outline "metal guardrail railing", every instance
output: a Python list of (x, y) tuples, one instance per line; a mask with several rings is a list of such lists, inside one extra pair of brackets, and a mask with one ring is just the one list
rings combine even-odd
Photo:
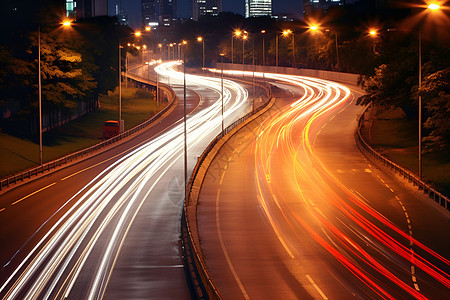
[(197, 226), (189, 223), (189, 203), (197, 203), (199, 193), (199, 189), (194, 187), (194, 182), (198, 179), (203, 181), (203, 179), (198, 178), (201, 168), (204, 168), (203, 176), (205, 175), (209, 165), (204, 165), (205, 160), (220, 140), (227, 134), (239, 125), (260, 112), (270, 104), (272, 99), (270, 85), (268, 88), (263, 85), (259, 85), (267, 91), (268, 100), (262, 105), (253, 111), (248, 113), (231, 124), (215, 137), (206, 148), (198, 159), (190, 178), (188, 188), (188, 195), (185, 201), (181, 225), (183, 248), (183, 253), (187, 268), (187, 273), (192, 284), (192, 290), (196, 299), (222, 299), (220, 294), (209, 274), (199, 248), (192, 235), (192, 226)]
[(378, 162), (384, 166), (388, 168), (393, 172), (401, 176), (409, 182), (418, 187), (419, 191), (423, 191), (424, 194), (428, 195), (428, 197), (443, 207), (450, 211), (450, 202), (449, 198), (433, 188), (433, 187), (419, 179), (417, 175), (393, 162), (373, 149), (363, 138), (361, 132), (362, 123), (364, 119), (364, 115), (367, 113), (368, 109), (367, 107), (361, 116), (358, 121), (358, 128), (356, 134), (356, 138), (357, 144), (360, 148), (362, 150), (369, 154)]
[[(36, 167), (31, 168), (21, 172), (0, 180), (0, 191), (5, 188), (9, 187), (10, 185), (38, 175), (62, 165), (70, 163), (77, 160), (127, 137), (143, 129), (152, 123), (169, 110), (174, 105), (176, 97), (175, 93), (170, 88), (170, 87), (164, 84), (160, 84), (160, 88), (170, 95), (169, 100), (170, 98), (169, 104), (155, 115), (149, 119), (122, 133), (110, 139), (104, 141), (92, 146), (41, 165)], [(129, 79), (142, 83), (148, 83), (136, 76), (129, 76)]]

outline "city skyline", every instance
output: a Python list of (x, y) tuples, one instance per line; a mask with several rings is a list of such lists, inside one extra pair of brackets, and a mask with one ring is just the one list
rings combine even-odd
[[(302, 6), (303, 1), (281, 0), (272, 2), (272, 14), (280, 14), (287, 13), (297, 18), (303, 17)], [(141, 20), (141, 0), (133, 0), (131, 1), (121, 1), (124, 12), (129, 16), (129, 23), (132, 28), (140, 28), (142, 23)], [(228, 0), (226, 1), (222, 1), (223, 12), (231, 12), (245, 16), (245, 0)], [(178, 0), (177, 7), (178, 5), (178, 17), (183, 18), (192, 17), (192, 0)], [(113, 0), (109, 2), (109, 15), (115, 15), (115, 5), (119, 3), (121, 0)]]

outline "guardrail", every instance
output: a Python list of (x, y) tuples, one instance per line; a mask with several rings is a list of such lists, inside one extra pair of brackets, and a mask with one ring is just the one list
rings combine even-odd
[(201, 254), (197, 232), (196, 212), (200, 188), (209, 165), (220, 147), (215, 150), (215, 146), (220, 142), (224, 142), (223, 138), (234, 129), (238, 131), (238, 126), (250, 118), (255, 118), (260, 114), (264, 113), (274, 102), (271, 96), (271, 89), (260, 85), (267, 90), (268, 100), (253, 111), (248, 113), (225, 128), (224, 131), (215, 137), (206, 148), (198, 159), (190, 178), (188, 186), (188, 195), (185, 201), (182, 216), (181, 227), (183, 247), (183, 253), (187, 268), (187, 274), (190, 279), (193, 293), (196, 299), (222, 299), (220, 294), (210, 276), (207, 270), (206, 265)]
[[(16, 183), (40, 174), (65, 164), (70, 163), (96, 151), (110, 145), (127, 137), (141, 130), (149, 125), (159, 118), (172, 108), (177, 99), (175, 94), (171, 88), (164, 84), (160, 84), (160, 89), (170, 95), (169, 100), (170, 98), (169, 104), (155, 115), (149, 119), (122, 133), (112, 138), (92, 146), (68, 155), (33, 168), (31, 168), (22, 172), (0, 180), (0, 192), (4, 188), (8, 187), (12, 184), (16, 184)], [(136, 76), (129, 76), (129, 79), (142, 83), (150, 84), (154, 82), (143, 81), (145, 80)]]
[(410, 171), (398, 165), (376, 151), (364, 140), (361, 134), (361, 129), (365, 114), (369, 111), (367, 107), (358, 121), (358, 127), (355, 138), (360, 149), (365, 152), (372, 156), (377, 162), (388, 168), (395, 173), (401, 176), (409, 182), (418, 187), (419, 191), (421, 191), (441, 206), (445, 208), (450, 211), (450, 202), (449, 198), (433, 188), (433, 187), (419, 179), (417, 175)]

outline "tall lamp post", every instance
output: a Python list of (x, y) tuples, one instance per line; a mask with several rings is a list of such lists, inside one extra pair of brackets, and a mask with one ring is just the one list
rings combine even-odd
[(186, 108), (187, 104), (186, 99), (186, 53), (185, 48), (188, 42), (184, 41), (182, 42), (183, 48), (183, 88), (184, 110), (184, 170), (185, 192), (185, 200), (187, 199), (188, 193), (188, 180), (187, 161), (187, 113)]
[(205, 67), (205, 51), (204, 38), (202, 37), (197, 37), (197, 41), (202, 43), (202, 71)]
[(231, 62), (233, 65), (234, 61), (233, 59), (234, 55), (234, 46), (233, 44), (234, 36), (239, 37), (241, 35), (241, 31), (239, 30), (235, 30), (233, 34), (231, 36)]
[(264, 79), (265, 63), (265, 39), (264, 35), (266, 32), (266, 30), (261, 30), (262, 38), (262, 59), (263, 73), (263, 77)]
[[(42, 88), (41, 61), (41, 27), (42, 26), (38, 25), (38, 78), (38, 102), (39, 124), (39, 162), (41, 166), (43, 163), (43, 141), (42, 134), (43, 136), (42, 121)], [(65, 21), (61, 24), (65, 27), (69, 27), (72, 25), (70, 21)]]
[(276, 34), (276, 73), (278, 73), (278, 46), (279, 48), (278, 42), (279, 38), (278, 37), (278, 31)]
[(160, 50), (160, 60), (164, 59), (162, 57), (162, 46), (163, 48), (162, 44), (158, 44), (158, 46)]
[[(422, 163), (423, 163), (422, 158), (422, 98), (420, 94), (421, 87), (422, 83), (422, 39), (421, 32), (419, 29), (418, 34), (418, 66), (419, 70), (418, 75), (418, 88), (419, 92), (418, 99), (418, 176), (421, 181), (422, 177), (422, 170), (423, 172)], [(430, 3), (426, 8), (432, 11), (440, 10), (440, 5), (434, 3)], [(388, 31), (396, 31), (396, 29), (388, 29)]]
[[(242, 36), (242, 59), (243, 71), (243, 75), (244, 77), (245, 65), (245, 41), (248, 37), (248, 35), (246, 34)], [(244, 32), (246, 33), (245, 30)]]
[(221, 103), (222, 109), (221, 107), (222, 124), (221, 131), (223, 137), (224, 131), (224, 95), (223, 90), (224, 92), (223, 79), (223, 59), (224, 53), (222, 53), (220, 54), (221, 58)]
[[(338, 38), (338, 34), (336, 30), (333, 30), (335, 34), (335, 38), (336, 54), (336, 66), (337, 72), (340, 72), (339, 54)], [(312, 31), (316, 31), (319, 30), (319, 26), (317, 25), (312, 25), (308, 28)], [(331, 30), (329, 29), (324, 30), (328, 32)]]
[(284, 30), (282, 34), (286, 37), (292, 34), (292, 43), (293, 47), (292, 56), (292, 66), (294, 69), (295, 65), (295, 35), (293, 31), (289, 29), (288, 30)]

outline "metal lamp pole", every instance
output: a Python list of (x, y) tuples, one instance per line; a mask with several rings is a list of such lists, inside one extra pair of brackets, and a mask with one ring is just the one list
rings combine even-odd
[(234, 32), (231, 36), (231, 64), (233, 64), (233, 57), (234, 47), (233, 43), (234, 37)]
[(418, 40), (419, 46), (418, 44), (419, 68), (419, 86), (418, 84), (419, 91), (418, 104), (419, 108), (418, 117), (419, 126), (418, 131), (419, 138), (418, 145), (418, 164), (419, 164), (418, 168), (419, 178), (421, 181), (422, 177), (422, 98), (420, 94), (421, 85), (422, 69), (422, 61), (421, 36), (421, 32), (419, 29), (418, 36)]
[(278, 46), (279, 48), (278, 41), (278, 33), (276, 33), (276, 73), (278, 73)]
[[(43, 135), (42, 122), (42, 95), (41, 62), (41, 29), (39, 24), (38, 27), (38, 31), (37, 29), (38, 37), (38, 103), (39, 125), (39, 164), (42, 165), (43, 163), (43, 140), (42, 133)], [(65, 21), (62, 25), (66, 27), (71, 26), (71, 22), (69, 21)]]
[(184, 108), (184, 169), (185, 191), (185, 200), (187, 199), (188, 193), (188, 181), (187, 160), (187, 115), (186, 108), (187, 104), (186, 99), (186, 54), (185, 48), (186, 42), (183, 42), (184, 47), (183, 50), (183, 86)]
[(252, 41), (252, 63), (253, 77), (252, 84), (253, 82), (252, 97), (252, 112), (254, 112), (255, 94), (255, 61), (254, 42), (255, 38), (253, 38)]
[(121, 66), (121, 49), (122, 47), (119, 41), (119, 48), (118, 46), (119, 52), (118, 71), (119, 89), (119, 131), (121, 132), (123, 131), (122, 124), (121, 108), (122, 104), (121, 103), (122, 85)]
[(42, 100), (41, 79), (41, 56), (40, 52), (41, 48), (40, 41), (40, 26), (38, 26), (38, 83), (39, 113), (39, 157), (40, 165), (42, 165), (43, 161), (43, 154), (42, 148), (43, 150), (42, 143)]
[(224, 133), (224, 95), (223, 90), (224, 92), (223, 79), (223, 58), (224, 54), (223, 53), (219, 54), (221, 55), (221, 101), (222, 109), (221, 107), (222, 123), (222, 137)]

